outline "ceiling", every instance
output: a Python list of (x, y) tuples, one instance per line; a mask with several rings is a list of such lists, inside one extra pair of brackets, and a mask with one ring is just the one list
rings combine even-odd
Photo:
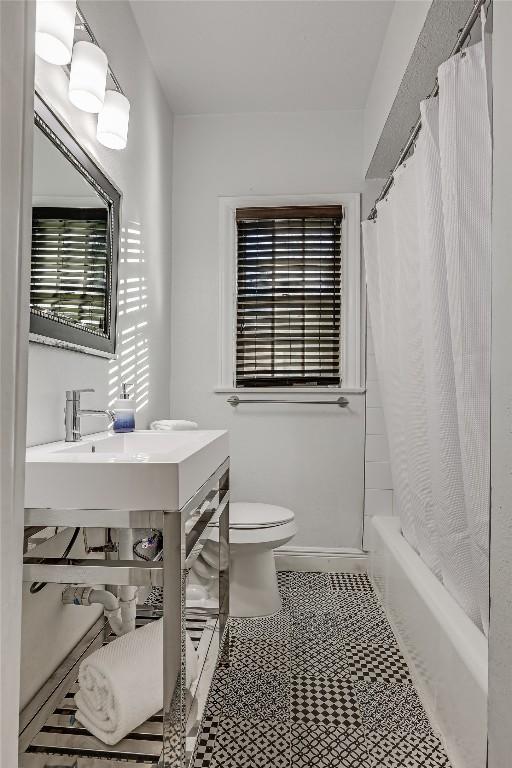
[(393, 5), (387, 0), (131, 0), (132, 9), (154, 67), (174, 114), (180, 114), (351, 109), (364, 108)]

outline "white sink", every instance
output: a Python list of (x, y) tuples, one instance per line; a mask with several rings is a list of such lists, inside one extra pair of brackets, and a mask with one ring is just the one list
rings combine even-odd
[(229, 456), (228, 435), (225, 430), (194, 430), (165, 432), (137, 431), (125, 434), (100, 433), (84, 437), (80, 443), (57, 442), (28, 448), (26, 453), (25, 508), (86, 509), (175, 510), (180, 508)]

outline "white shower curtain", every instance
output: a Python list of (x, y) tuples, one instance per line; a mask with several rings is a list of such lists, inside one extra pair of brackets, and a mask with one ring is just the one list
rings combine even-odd
[(446, 61), (439, 69), (439, 97), (421, 103), (422, 127), (413, 156), (397, 171), (388, 199), (378, 204), (377, 222), (364, 222), (363, 229), (369, 307), (389, 441), (394, 489), (404, 535), (475, 623), (487, 631), (488, 587), (490, 352), (491, 180), (492, 158), (484, 48), (481, 42)]

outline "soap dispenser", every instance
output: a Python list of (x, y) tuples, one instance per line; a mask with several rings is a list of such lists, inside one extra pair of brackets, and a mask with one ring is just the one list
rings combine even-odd
[(127, 390), (127, 385), (122, 383), (120, 396), (115, 402), (113, 408), (114, 413), (113, 430), (117, 433), (133, 432), (135, 428), (135, 412), (134, 403)]

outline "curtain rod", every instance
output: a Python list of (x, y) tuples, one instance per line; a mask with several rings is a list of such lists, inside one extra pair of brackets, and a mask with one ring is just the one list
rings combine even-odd
[[(372, 209), (368, 216), (368, 220), (375, 220), (377, 216), (377, 204), (384, 199), (392, 186), (394, 181), (394, 174), (399, 167), (406, 159), (413, 146), (421, 128), (421, 118), (419, 118), (412, 129), (409, 137), (390, 175), (376, 200)], [(480, 14), (480, 10), (489, 0), (475, 0), (473, 8), (463, 28), (459, 31), (457, 40), (450, 54), (449, 58), (459, 52), (462, 48), (474, 25)], [(435, 86), (427, 98), (431, 98), (437, 96), (439, 91), (439, 86), (436, 78)]]

